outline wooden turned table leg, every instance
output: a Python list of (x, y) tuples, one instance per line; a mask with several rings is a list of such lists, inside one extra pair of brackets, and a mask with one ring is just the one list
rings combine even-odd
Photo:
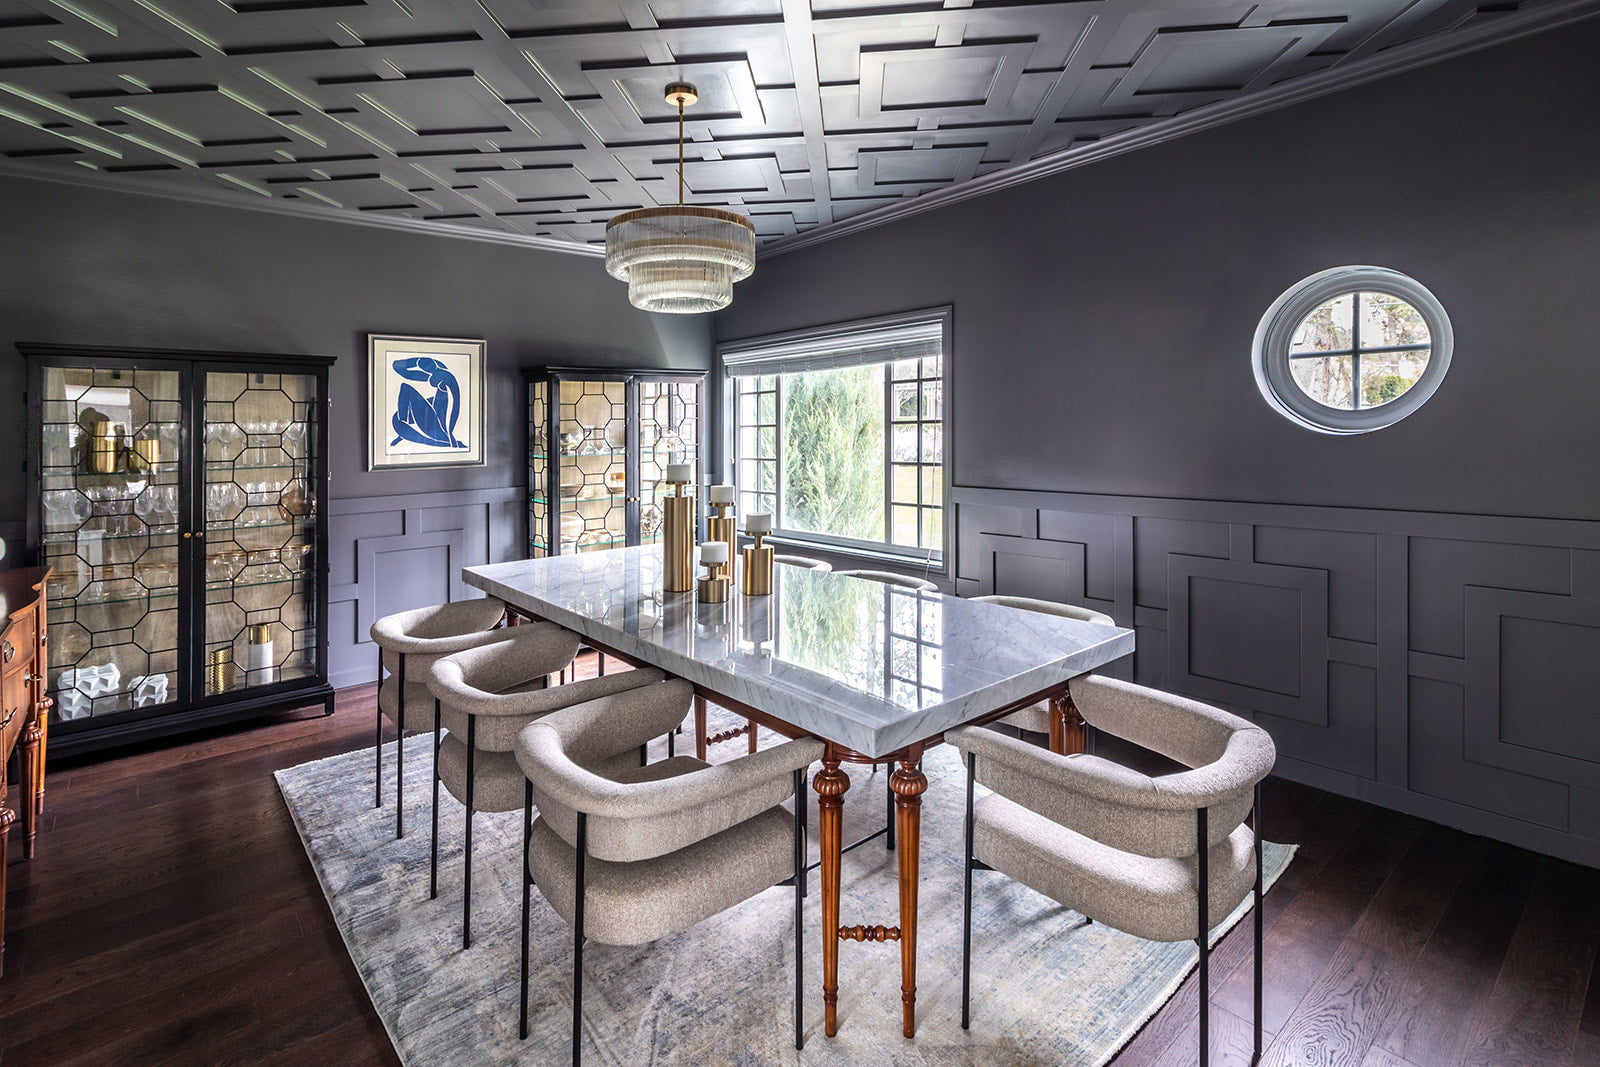
[(820, 872), (823, 949), (823, 995), (825, 1010), (825, 1034), (829, 1037), (835, 1036), (837, 1027), (837, 1002), (842, 840), (842, 801), (850, 785), (849, 777), (840, 768), (840, 762), (830, 748), (823, 760), (823, 769), (814, 776), (813, 787), (819, 798)]
[[(6, 894), (6, 873), (7, 847), (10, 825), (17, 816), (7, 807), (0, 805), (0, 976), (4, 973), (5, 924), (6, 918), (5, 898)], [(0, 772), (5, 769), (0, 764)], [(0, 774), (0, 780), (3, 780), (3, 773)]]
[(1063, 692), (1050, 698), (1050, 750), (1057, 754), (1078, 754), (1083, 752), (1085, 747), (1085, 721), (1072, 701), (1069, 693)]
[(906, 1038), (915, 1037), (916, 968), (916, 940), (919, 872), (920, 799), (927, 787), (927, 779), (920, 769), (921, 746), (914, 746), (890, 777), (890, 787), (896, 798), (896, 820), (899, 839), (898, 846), (900, 922), (900, 943), (902, 962), (903, 1031)]
[(35, 793), (41, 778), (40, 760), (42, 731), (36, 718), (23, 730), (19, 751), (20, 761), (19, 804), (24, 857), (30, 859), (34, 858), (36, 833), (39, 814), (39, 803)]
[(696, 752), (697, 758), (704, 762), (707, 757), (707, 704), (704, 696), (697, 693), (694, 697)]

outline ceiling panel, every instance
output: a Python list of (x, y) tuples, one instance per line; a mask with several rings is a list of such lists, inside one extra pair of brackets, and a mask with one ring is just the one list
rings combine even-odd
[(683, 200), (749, 214), (763, 244), (803, 243), (946, 199), (1098, 158), (1108, 146), (1200, 127), (1196, 119), (1376, 70), (1388, 72), (1507, 35), (1595, 13), (1600, 0), (1543, 0), (1487, 4), (1469, 0), (1074, 0), (1054, 3), (954, 0), (604, 0), (529, 3), (522, 0), (0, 0), (0, 170), (355, 220), (390, 220), (595, 254), (608, 218), (621, 210), (678, 201), (678, 113), (662, 99), (668, 81), (694, 82), (702, 99), (684, 116)]

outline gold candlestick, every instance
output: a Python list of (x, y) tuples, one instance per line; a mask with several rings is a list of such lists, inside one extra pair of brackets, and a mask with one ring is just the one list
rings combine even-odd
[(742, 550), (742, 569), (741, 584), (742, 592), (748, 595), (769, 595), (772, 591), (776, 550), (763, 544), (765, 532), (751, 533), (754, 543)]
[(730, 554), (729, 561), (721, 566), (718, 573), (724, 577), (731, 577), (732, 549), (737, 543), (736, 519), (728, 514), (731, 504), (721, 503), (712, 503), (715, 514), (708, 518), (707, 541), (720, 541), (730, 546)]
[(662, 499), (663, 525), (663, 589), (670, 591), (688, 591), (695, 588), (694, 563), (694, 498), (685, 493), (686, 481), (669, 481), (675, 492)]
[(723, 603), (728, 601), (730, 593), (731, 579), (722, 573), (727, 564), (717, 564), (705, 563), (707, 575), (698, 581), (698, 598), (701, 603)]

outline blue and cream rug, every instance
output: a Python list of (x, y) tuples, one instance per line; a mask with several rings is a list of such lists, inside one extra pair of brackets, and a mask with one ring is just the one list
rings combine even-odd
[[(812, 871), (802, 942), (807, 990), (804, 1052), (793, 1050), (793, 890), (777, 887), (672, 938), (634, 949), (589, 944), (585, 952), (585, 1061), (597, 1064), (1103, 1064), (1170, 998), (1197, 960), (1192, 943), (1149, 943), (1093, 923), (997, 873), (975, 872), (972, 1030), (959, 1028), (961, 888), (964, 772), (953, 750), (940, 745), (923, 762), (930, 783), (922, 807), (917, 1038), (902, 1038), (898, 944), (841, 943), (838, 1035), (831, 1040), (822, 1034), (819, 875)], [(402, 1060), (413, 1065), (560, 1063), (570, 1059), (571, 931), (535, 891), (531, 916), (530, 1037), (517, 1040), (520, 812), (476, 816), (472, 949), (460, 949), (463, 807), (441, 789), (440, 897), (428, 900), (431, 734), (407, 740), (406, 837), (394, 840), (393, 744), (386, 745), (386, 807), (373, 809), (371, 748), (277, 772), (277, 779), (349, 951)], [(842, 923), (897, 923), (896, 860), (879, 839), (844, 855)], [(847, 842), (883, 825), (886, 772), (846, 767), (853, 783), (845, 805)], [(1268, 885), (1289, 865), (1294, 846), (1266, 845)], [(816, 797), (810, 793), (811, 859), (815, 860)], [(743, 741), (724, 745), (713, 759), (737, 756)], [(1218, 931), (1228, 928), (1248, 911), (1248, 901)]]

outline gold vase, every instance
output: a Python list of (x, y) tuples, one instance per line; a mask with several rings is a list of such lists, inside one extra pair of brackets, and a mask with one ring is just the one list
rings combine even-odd
[(694, 498), (684, 493), (685, 483), (673, 483), (676, 492), (660, 500), (663, 516), (663, 588), (668, 591), (688, 591), (695, 588), (694, 564), (695, 536)]
[(233, 651), (230, 646), (211, 650), (208, 656), (207, 673), (207, 687), (210, 694), (219, 694), (231, 690), (235, 683), (235, 665), (233, 659)]
[(89, 447), (87, 452), (88, 468), (91, 473), (113, 473), (116, 469), (118, 453), (118, 436), (117, 429), (110, 419), (97, 419), (89, 424), (88, 430), (90, 437)]

